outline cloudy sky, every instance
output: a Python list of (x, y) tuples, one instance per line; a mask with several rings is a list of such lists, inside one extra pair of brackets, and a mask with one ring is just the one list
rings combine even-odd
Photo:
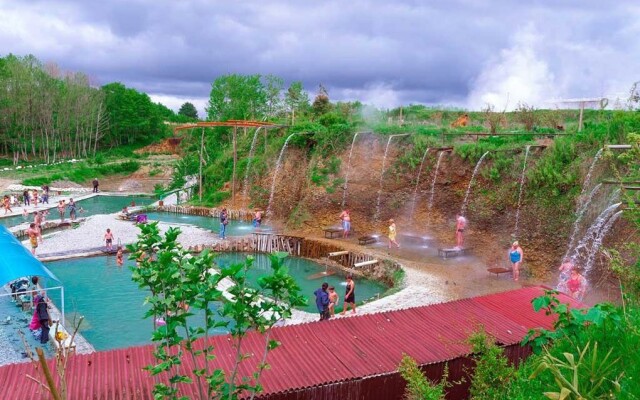
[(117, 81), (150, 94), (152, 98), (176, 110), (184, 101), (192, 101), (202, 112), (208, 99), (211, 82), (218, 76), (230, 73), (276, 75), (289, 82), (301, 79), (312, 96), (323, 82), (333, 100), (357, 99), (383, 108), (412, 103), (437, 104), (478, 109), (488, 102), (499, 108), (516, 106), (518, 100), (542, 106), (551, 99), (623, 95), (640, 76), (640, 1), (510, 0), (325, 0), (321, 1), (279, 0), (216, 1), (212, 0), (102, 0), (96, 1), (0, 0), (0, 54), (34, 55), (42, 61), (57, 63), (61, 68), (85, 72), (101, 84)]

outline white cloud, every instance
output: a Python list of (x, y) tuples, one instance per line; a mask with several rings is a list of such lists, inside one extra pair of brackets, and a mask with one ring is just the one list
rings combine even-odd
[(189, 102), (193, 104), (197, 109), (199, 118), (203, 119), (206, 118), (206, 114), (205, 109), (210, 98), (189, 98), (185, 97), (162, 94), (148, 94), (151, 100), (156, 103), (160, 103), (177, 112), (178, 112), (180, 108), (185, 102)]
[(557, 97), (559, 95), (554, 75), (537, 49), (542, 43), (542, 39), (532, 24), (516, 32), (511, 48), (500, 50), (500, 56), (486, 64), (475, 81), (468, 99), (468, 108), (478, 110), (490, 103), (498, 109), (506, 108), (512, 110), (521, 102), (537, 106), (543, 105), (548, 99)]

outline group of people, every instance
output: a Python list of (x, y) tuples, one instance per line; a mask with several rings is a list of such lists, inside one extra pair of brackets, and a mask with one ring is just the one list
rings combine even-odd
[[(329, 286), (328, 282), (323, 282), (321, 287), (314, 292), (317, 308), (320, 315), (320, 321), (327, 320), (334, 316), (336, 308), (339, 302), (339, 297), (334, 286)], [(353, 314), (356, 314), (355, 291), (355, 283), (351, 274), (346, 276), (346, 285), (343, 310), (340, 315), (345, 315), (350, 305)]]
[(65, 213), (68, 208), (69, 212), (69, 216), (72, 221), (76, 219), (77, 211), (77, 206), (72, 197), (67, 204), (64, 200), (59, 200), (57, 207), (59, 214), (61, 222), (64, 222)]
[[(349, 209), (344, 209), (339, 216), (343, 233), (342, 238), (347, 239), (351, 231), (351, 213)], [(397, 248), (401, 248), (397, 240), (397, 228), (394, 219), (390, 219), (388, 222), (388, 231), (387, 235), (388, 239), (388, 248), (391, 249), (392, 245), (396, 246)]]

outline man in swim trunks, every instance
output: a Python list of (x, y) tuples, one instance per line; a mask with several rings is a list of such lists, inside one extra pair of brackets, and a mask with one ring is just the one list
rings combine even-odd
[(339, 218), (340, 218), (342, 222), (343, 234), (343, 238), (348, 238), (349, 232), (350, 234), (351, 227), (350, 210), (346, 209), (340, 214)]
[(112, 249), (113, 238), (113, 234), (110, 229), (107, 229), (105, 234), (104, 237), (106, 245), (106, 249), (109, 251), (113, 250)]
[(26, 232), (29, 238), (29, 241), (31, 245), (32, 250), (31, 251), (35, 257), (36, 249), (38, 246), (38, 231), (35, 223), (31, 223), (29, 227)]
[(466, 218), (462, 215), (458, 215), (456, 221), (456, 246), (461, 249), (463, 248), (464, 240), (464, 232), (467, 222)]

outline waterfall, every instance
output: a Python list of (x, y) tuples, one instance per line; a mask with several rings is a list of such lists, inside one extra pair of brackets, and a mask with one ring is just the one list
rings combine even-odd
[(613, 214), (602, 227), (599, 232), (597, 236), (593, 242), (587, 257), (587, 260), (584, 267), (584, 274), (587, 275), (591, 270), (595, 261), (595, 257), (602, 244), (604, 238), (609, 231), (613, 225), (623, 212), (624, 211), (620, 210)]
[(243, 197), (246, 199), (248, 195), (249, 179), (249, 175), (251, 162), (253, 157), (258, 133), (262, 127), (258, 127), (254, 133), (248, 158), (247, 163), (244, 180), (243, 189)]
[(406, 136), (409, 134), (400, 134), (396, 135), (390, 135), (385, 149), (383, 161), (381, 171), (380, 173), (379, 186), (377, 194), (376, 208), (374, 216), (374, 220), (378, 222), (380, 210), (380, 203), (382, 191), (384, 174), (386, 170), (386, 161), (390, 144), (393, 138), (401, 136)]
[(429, 212), (431, 211), (433, 204), (434, 195), (435, 191), (435, 186), (442, 157), (445, 153), (443, 150), (439, 155), (437, 161), (435, 170), (431, 186), (430, 196), (428, 208)]
[(604, 148), (601, 148), (596, 154), (585, 177), (582, 188), (579, 198), (578, 208), (582, 208), (584, 201), (584, 196), (589, 185), (591, 180), (592, 174), (596, 165), (598, 160), (601, 158)]
[(587, 268), (592, 266), (587, 264), (592, 257), (592, 252), (594, 257), (599, 247), (606, 232), (604, 228), (608, 226), (607, 231), (613, 223), (608, 224), (609, 220), (616, 211), (616, 210), (622, 203), (618, 202), (610, 205), (604, 210), (600, 214), (587, 230), (585, 234), (575, 247), (571, 253), (571, 258), (576, 263), (580, 260), (584, 261), (585, 272), (587, 272)]
[(427, 147), (423, 155), (418, 172), (417, 178), (416, 179), (416, 183), (414, 191), (411, 210), (410, 215), (410, 220), (413, 221), (414, 217), (415, 209), (417, 201), (417, 197), (420, 180), (421, 173), (423, 168), (424, 162), (428, 153), (430, 149), (431, 148)]
[(520, 213), (521, 204), (524, 184), (525, 178), (525, 174), (529, 152), (531, 146), (526, 146), (525, 156), (524, 163), (520, 179), (520, 185), (518, 199), (514, 231), (514, 238), (515, 236), (517, 239)]
[(465, 214), (466, 209), (469, 195), (476, 175), (484, 159), (489, 153), (489, 151), (486, 151), (481, 157), (477, 163), (475, 167), (471, 178), (467, 189), (463, 203), (461, 208), (460, 215), (464, 216)]
[(588, 208), (594, 196), (600, 189), (603, 184), (599, 184), (595, 186), (582, 206), (577, 212), (577, 216), (575, 221), (573, 225), (572, 231), (566, 253), (563, 258), (563, 260), (568, 257), (568, 253), (573, 247), (575, 243), (577, 232), (578, 232), (580, 223)]
[(350, 149), (348, 161), (347, 168), (345, 176), (345, 181), (343, 189), (343, 195), (342, 206), (344, 209), (346, 202), (346, 200), (348, 184), (350, 172), (352, 155), (355, 142), (357, 137), (360, 132), (356, 132), (352, 140), (352, 144)]
[(271, 208), (274, 196), (275, 188), (279, 169), (281, 168), (283, 156), (288, 145), (289, 140), (298, 133), (293, 133), (287, 137), (279, 155), (273, 177), (271, 187), (269, 200), (267, 209), (266, 214), (267, 216), (271, 215)]

